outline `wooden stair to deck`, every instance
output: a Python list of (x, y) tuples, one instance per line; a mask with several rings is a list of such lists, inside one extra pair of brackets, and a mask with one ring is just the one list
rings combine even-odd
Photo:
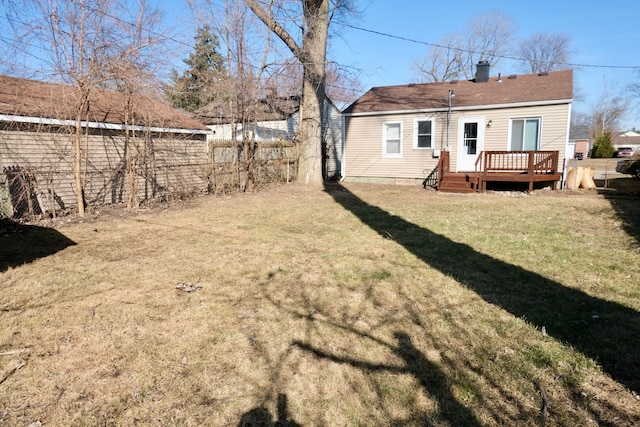
[(455, 173), (449, 172), (443, 176), (438, 186), (438, 191), (456, 193), (472, 193), (477, 191), (476, 184), (476, 174), (473, 172), (461, 172)]

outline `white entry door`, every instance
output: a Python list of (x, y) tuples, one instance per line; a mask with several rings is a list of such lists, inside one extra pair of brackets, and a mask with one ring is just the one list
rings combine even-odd
[(474, 171), (476, 161), (484, 146), (484, 118), (462, 118), (459, 120), (458, 139), (457, 166), (457, 171)]

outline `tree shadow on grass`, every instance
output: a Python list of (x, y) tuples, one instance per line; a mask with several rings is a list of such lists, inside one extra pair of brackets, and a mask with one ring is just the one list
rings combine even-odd
[(263, 405), (254, 408), (242, 416), (238, 424), (238, 427), (302, 427), (298, 423), (291, 419), (288, 410), (287, 394), (279, 393), (277, 397), (277, 408), (276, 419), (274, 420), (269, 410)]
[(528, 321), (539, 328), (545, 327), (548, 334), (578, 350), (598, 363), (611, 378), (640, 394), (640, 315), (637, 311), (623, 305), (593, 297), (578, 290), (570, 288), (533, 272), (478, 252), (468, 245), (455, 242), (444, 236), (418, 226), (375, 206), (370, 205), (339, 184), (326, 184), (325, 189), (338, 203), (358, 217), (361, 221), (384, 238), (391, 238), (430, 266), (449, 276), (476, 293), (486, 301)]
[(5, 218), (0, 218), (0, 273), (7, 271), (10, 268), (19, 266), (56, 253), (68, 247), (77, 244), (61, 233), (53, 229), (49, 228), (34, 226), (20, 224)]
[(435, 364), (427, 359), (425, 355), (415, 347), (410, 338), (405, 332), (397, 331), (393, 334), (398, 344), (393, 345), (369, 336), (368, 338), (387, 347), (403, 360), (404, 365), (400, 366), (367, 362), (359, 359), (332, 354), (303, 342), (295, 341), (295, 346), (312, 354), (316, 357), (328, 360), (335, 363), (346, 364), (358, 369), (362, 369), (371, 372), (387, 371), (397, 374), (410, 374), (418, 381), (424, 390), (438, 401), (439, 411), (442, 417), (452, 425), (459, 426), (479, 426), (480, 424), (472, 412), (460, 403), (450, 391), (450, 382), (442, 370)]

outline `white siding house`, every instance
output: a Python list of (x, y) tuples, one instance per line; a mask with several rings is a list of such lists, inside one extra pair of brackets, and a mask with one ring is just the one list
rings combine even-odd
[(345, 180), (370, 182), (419, 184), (437, 166), (441, 151), (450, 153), (450, 167), (452, 172), (473, 171), (479, 155), (484, 151), (514, 150), (559, 150), (560, 166), (567, 153), (572, 96), (572, 70), (536, 74), (489, 77), (488, 68), (474, 80), (381, 87), (374, 87), (344, 110), (344, 157), (342, 174)]

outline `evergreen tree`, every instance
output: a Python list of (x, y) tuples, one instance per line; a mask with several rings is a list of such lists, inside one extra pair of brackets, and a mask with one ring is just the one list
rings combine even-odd
[(225, 59), (218, 51), (220, 45), (216, 36), (208, 25), (197, 28), (194, 50), (184, 62), (188, 67), (181, 75), (173, 68), (171, 82), (164, 87), (165, 94), (174, 107), (185, 109), (192, 112), (212, 101), (216, 96), (216, 85), (226, 73)]
[(607, 131), (597, 138), (592, 150), (592, 158), (609, 158), (613, 157), (615, 150), (612, 143), (611, 131)]

